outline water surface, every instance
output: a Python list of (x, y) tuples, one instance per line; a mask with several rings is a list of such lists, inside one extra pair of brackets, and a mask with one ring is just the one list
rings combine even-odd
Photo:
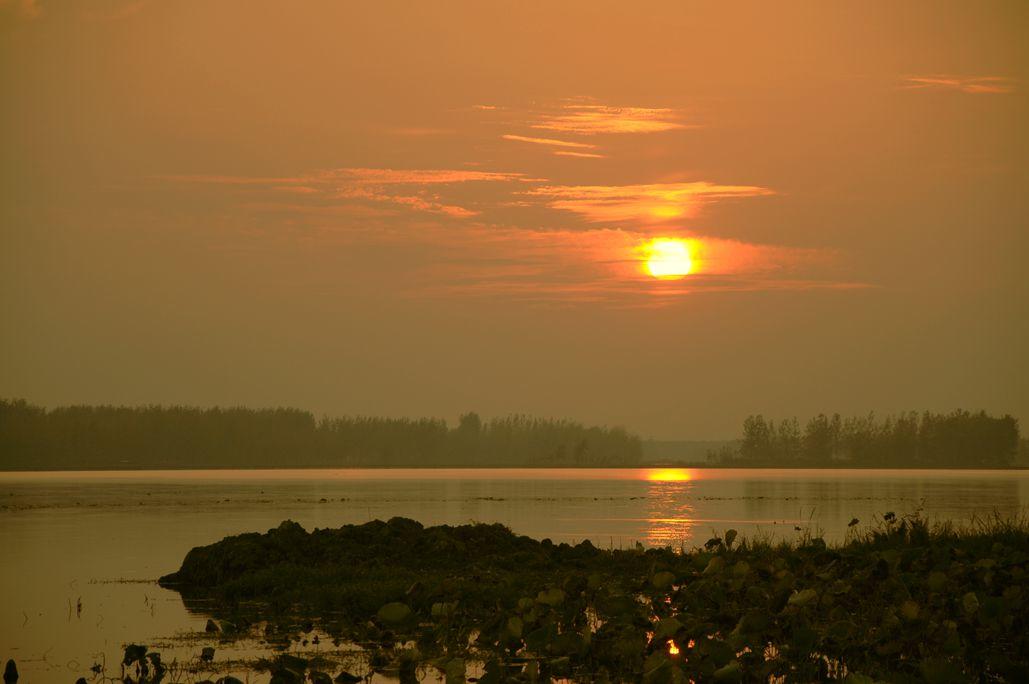
[[(1029, 505), (1029, 471), (686, 469), (514, 469), (506, 470), (402, 470), (163, 471), (0, 473), (0, 629), (1, 657), (14, 657), (28, 681), (72, 681), (105, 657), (109, 673), (116, 673), (122, 645), (128, 641), (159, 642), (165, 659), (194, 657), (202, 644), (170, 641), (175, 635), (204, 630), (205, 617), (187, 611), (176, 593), (158, 587), (152, 580), (177, 568), (188, 549), (236, 533), (267, 530), (288, 517), (311, 529), (406, 515), (427, 524), (501, 521), (520, 534), (574, 543), (588, 538), (598, 547), (626, 547), (634, 544), (692, 546), (733, 527), (744, 535), (794, 539), (798, 528), (820, 530), (829, 540), (843, 540), (853, 517), (868, 523), (887, 511), (907, 513), (920, 509), (930, 518), (966, 521), (979, 514), (1023, 515)], [(218, 660), (233, 654), (219, 646)]]

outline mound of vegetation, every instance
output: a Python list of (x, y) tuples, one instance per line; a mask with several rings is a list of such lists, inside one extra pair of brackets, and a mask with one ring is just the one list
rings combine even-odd
[(577, 547), (520, 537), (499, 525), (424, 527), (405, 518), (308, 533), (291, 521), (265, 534), (240, 535), (190, 552), (179, 571), (160, 580), (187, 595), (211, 598), (211, 616), (242, 631), (254, 620), (317, 619), (323, 630), (367, 648), (369, 669), (392, 669), (411, 682), (417, 667), (432, 664), (459, 681), (467, 657), (486, 663), (481, 682), (536, 681), (552, 678), (647, 682), (817, 680), (932, 682), (1029, 681), (1029, 528), (1023, 523), (994, 522), (969, 531), (930, 525), (923, 520), (886, 515), (880, 526), (836, 547), (814, 537), (792, 545), (738, 541), (733, 530), (690, 553), (667, 549), (599, 550), (585, 541)]
[(467, 612), (473, 605), (484, 610), (493, 609), (499, 595), (528, 589), (537, 581), (550, 580), (563, 569), (569, 571), (595, 564), (604, 555), (588, 542), (572, 547), (515, 535), (504, 526), (483, 524), (424, 528), (418, 521), (395, 517), (387, 522), (377, 521), (334, 529), (321, 529), (308, 533), (296, 522), (287, 521), (265, 534), (244, 534), (189, 551), (179, 571), (161, 578), (161, 585), (174, 587), (190, 596), (212, 596), (229, 603), (260, 601), (280, 610), (296, 606), (321, 609), (322, 613), (342, 612), (357, 618), (374, 613), (384, 603), (402, 596), (419, 607), (429, 607), (433, 601), (461, 600)]

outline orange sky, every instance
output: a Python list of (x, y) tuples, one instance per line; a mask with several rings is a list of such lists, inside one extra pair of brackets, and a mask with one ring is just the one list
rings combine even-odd
[[(0, 394), (52, 405), (69, 402), (294, 405), (318, 412), (454, 417), (471, 408), (488, 415), (525, 412), (616, 424), (659, 437), (715, 438), (734, 435), (743, 416), (966, 408), (1029, 416), (1027, 245), (1028, 4), (1020, 2), (688, 3), (352, 2), (0, 0), (0, 75), (5, 93), (0, 140)], [(655, 280), (643, 264), (648, 239), (686, 239), (694, 269), (685, 279)]]

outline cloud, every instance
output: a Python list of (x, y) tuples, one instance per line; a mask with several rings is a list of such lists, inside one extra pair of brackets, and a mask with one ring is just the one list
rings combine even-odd
[(903, 88), (913, 90), (948, 90), (972, 94), (1007, 94), (1015, 92), (1015, 82), (1009, 78), (997, 76), (973, 77), (962, 77), (947, 75), (909, 77), (905, 79)]
[(447, 260), (437, 260), (417, 274), (409, 297), (449, 297), (458, 296), (502, 298), (545, 304), (575, 304), (592, 303), (630, 307), (667, 306), (686, 296), (710, 293), (768, 291), (849, 290), (869, 288), (869, 284), (821, 278), (818, 273), (837, 256), (831, 251), (803, 248), (791, 248), (704, 237), (686, 237), (695, 268), (692, 274), (676, 282), (651, 278), (645, 267), (646, 245), (650, 237), (642, 232), (607, 229), (545, 231), (472, 227), (458, 233), (442, 229), (419, 236), (447, 252)]
[(419, 211), (442, 214), (457, 218), (463, 218), (478, 215), (480, 212), (456, 205), (444, 204), (437, 195), (414, 195), (392, 194), (379, 190), (373, 187), (358, 187), (354, 188), (340, 188), (332, 197), (339, 199), (355, 199), (391, 203), (411, 208)]
[(720, 185), (702, 181), (683, 183), (666, 183), (618, 186), (543, 186), (522, 192), (522, 194), (546, 199), (549, 207), (578, 214), (588, 221), (612, 223), (632, 221), (658, 222), (694, 216), (702, 205), (724, 199), (773, 195), (773, 191), (763, 187), (751, 186)]
[(313, 177), (326, 179), (330, 181), (345, 181), (364, 184), (385, 185), (400, 184), (423, 185), (448, 184), (473, 182), (514, 181), (527, 180), (524, 174), (493, 172), (459, 169), (404, 170), (359, 167), (335, 169), (319, 172)]
[(662, 108), (626, 107), (595, 104), (571, 104), (563, 106), (557, 113), (543, 115), (537, 120), (529, 125), (533, 128), (565, 132), (583, 135), (637, 133), (653, 133), (688, 128), (685, 124), (678, 120), (678, 112), (672, 109)]
[(530, 143), (541, 145), (561, 147), (591, 149), (596, 148), (596, 145), (585, 143), (574, 142), (547, 138), (529, 137), (509, 134), (505, 134), (500, 137), (506, 140)]
[(606, 158), (606, 155), (594, 153), (588, 153), (569, 151), (560, 150), (552, 152), (555, 156), (563, 156), (583, 158)]
[[(350, 167), (320, 170), (289, 177), (185, 176), (173, 180), (208, 187), (230, 202), (220, 209), (228, 222), (244, 225), (249, 240), (257, 234), (319, 247), (358, 247), (370, 253), (402, 255), (403, 269), (389, 265), (389, 291), (410, 298), (499, 298), (547, 306), (590, 304), (619, 307), (669, 306), (687, 296), (716, 293), (780, 290), (847, 290), (868, 286), (836, 279), (835, 255), (832, 251), (760, 244), (689, 234), (667, 228), (663, 235), (637, 217), (649, 213), (662, 219), (695, 211), (703, 203), (772, 193), (765, 188), (697, 182), (618, 186), (524, 186), (533, 179), (521, 174), (465, 169), (380, 169)], [(658, 237), (684, 240), (694, 269), (678, 281), (655, 280), (646, 267), (649, 241)], [(572, 211), (595, 223), (632, 218), (632, 230), (592, 225), (545, 230), (525, 227), (560, 224), (560, 214), (545, 215), (551, 211)]]
[(465, 218), (478, 215), (480, 211), (444, 199), (440, 193), (450, 186), (472, 183), (509, 183), (533, 180), (520, 173), (507, 173), (460, 169), (400, 169), (353, 167), (320, 170), (291, 177), (251, 177), (210, 175), (164, 176), (163, 180), (221, 186), (235, 186), (250, 192), (263, 192), (287, 194), (321, 203), (331, 202), (386, 203), (411, 210), (444, 215), (454, 218)]
[(569, 136), (591, 137), (601, 134), (638, 134), (662, 132), (695, 127), (682, 122), (680, 109), (627, 106), (614, 106), (597, 102), (591, 98), (574, 98), (561, 104), (526, 110), (505, 109), (501, 120), (492, 115), (499, 108), (478, 105), (474, 107), (497, 124), (505, 127), (522, 126), (530, 129), (527, 133), (541, 130), (554, 131), (566, 134), (560, 138), (545, 137), (519, 133), (505, 133), (499, 136), (506, 140), (574, 150), (595, 150), (591, 153), (553, 153), (562, 156), (575, 156), (585, 158), (604, 158), (599, 145), (581, 140), (567, 140)]
[(346, 167), (342, 168), (320, 170), (291, 177), (262, 177), (207, 175), (172, 175), (160, 177), (166, 180), (211, 184), (236, 185), (288, 186), (297, 185), (311, 186), (344, 183), (359, 185), (393, 185), (397, 184), (428, 185), (491, 181), (514, 181), (531, 180), (521, 173), (506, 173), (459, 169), (413, 169), (401, 170), (384, 168)]
[[(703, 206), (729, 199), (773, 195), (774, 191), (760, 186), (722, 185), (703, 181), (612, 186), (604, 185), (541, 185), (512, 193), (512, 186), (547, 182), (521, 173), (487, 171), (471, 169), (402, 169), (346, 167), (320, 170), (294, 176), (254, 177), (208, 175), (168, 176), (164, 180), (207, 185), (237, 187), (243, 192), (285, 195), (323, 206), (333, 203), (384, 203), (408, 210), (445, 215), (454, 218), (468, 218), (490, 210), (502, 223), (507, 221), (497, 211), (514, 207), (529, 209), (542, 206), (551, 210), (574, 213), (589, 223), (657, 225), (695, 216)], [(597, 158), (599, 154), (558, 149), (552, 153), (565, 156)], [(497, 185), (496, 192), (478, 188), (461, 191), (460, 186), (473, 185)]]

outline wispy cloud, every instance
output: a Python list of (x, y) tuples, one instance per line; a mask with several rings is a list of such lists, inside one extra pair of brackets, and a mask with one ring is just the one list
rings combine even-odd
[(1015, 92), (1015, 82), (1009, 78), (997, 76), (973, 77), (961, 77), (949, 75), (932, 75), (930, 76), (917, 76), (905, 78), (903, 88), (913, 90), (947, 90), (973, 94), (1006, 94)]
[(540, 145), (559, 147), (574, 148), (593, 149), (598, 146), (591, 144), (548, 138), (531, 137), (509, 134), (505, 134), (500, 137), (506, 140), (529, 143)]
[(752, 186), (720, 185), (702, 181), (683, 183), (667, 183), (615, 186), (594, 185), (590, 186), (544, 186), (525, 191), (524, 195), (545, 198), (549, 207), (578, 214), (588, 221), (614, 223), (626, 221), (658, 222), (693, 216), (702, 205), (725, 199), (773, 195), (773, 191), (764, 187)]
[[(494, 297), (548, 306), (591, 303), (619, 307), (669, 306), (684, 297), (706, 293), (787, 290), (854, 289), (866, 285), (834, 279), (833, 253), (826, 250), (776, 246), (688, 234), (667, 227), (663, 220), (693, 212), (704, 203), (770, 194), (767, 188), (697, 182), (615, 186), (528, 185), (539, 180), (519, 174), (467, 169), (383, 169), (348, 167), (277, 177), (189, 176), (172, 178), (177, 182), (202, 185), (229, 202), (219, 205), (223, 214), (237, 221), (244, 217), (248, 234), (267, 234), (315, 245), (358, 245), (384, 255), (394, 249), (405, 258), (405, 268), (392, 274), (388, 286), (407, 297)], [(653, 252), (648, 242), (656, 237), (680, 239), (687, 243), (693, 268), (688, 276), (676, 281), (655, 280), (646, 265)], [(553, 212), (573, 212), (594, 224), (585, 226)], [(614, 228), (623, 218), (632, 229)], [(556, 226), (546, 231), (525, 226)], [(663, 223), (665, 235), (654, 232)]]
[[(773, 195), (773, 191), (765, 187), (746, 185), (726, 185), (703, 181), (620, 185), (553, 185), (544, 180), (519, 173), (464, 169), (403, 169), (344, 167), (288, 176), (257, 177), (209, 175), (165, 176), (166, 181), (236, 188), (254, 202), (274, 202), (288, 195), (295, 204), (301, 202), (325, 208), (336, 205), (376, 203), (390, 205), (400, 209), (463, 218), (482, 215), (493, 225), (518, 225), (535, 211), (534, 221), (544, 220), (555, 229), (563, 223), (559, 217), (542, 218), (540, 210), (575, 214), (582, 221), (610, 226), (659, 226), (694, 217), (704, 206), (735, 199)], [(554, 154), (593, 157), (595, 153), (559, 149)]]
[(397, 184), (418, 185), (452, 184), (456, 183), (492, 181), (517, 181), (528, 180), (524, 174), (481, 171), (465, 169), (403, 169), (347, 167), (343, 168), (320, 170), (295, 176), (277, 177), (226, 176), (218, 175), (175, 175), (161, 176), (165, 180), (228, 185), (262, 185), (283, 186), (300, 185), (309, 186), (345, 183), (360, 185), (393, 185)]
[(325, 179), (331, 182), (339, 180), (367, 184), (400, 184), (421, 185), (448, 184), (472, 182), (516, 181), (528, 180), (524, 174), (482, 171), (463, 169), (427, 169), (405, 170), (360, 167), (335, 169), (318, 172), (312, 177)]
[(480, 211), (446, 200), (440, 193), (448, 186), (470, 183), (497, 182), (511, 183), (532, 180), (519, 173), (507, 173), (460, 169), (385, 169), (358, 167), (321, 170), (290, 177), (255, 177), (202, 175), (182, 176), (164, 176), (164, 180), (212, 185), (235, 186), (252, 190), (293, 195), (323, 202), (344, 201), (387, 203), (417, 211), (462, 218), (478, 215)]
[[(552, 152), (558, 155), (593, 159), (606, 157), (600, 146), (590, 139), (602, 134), (648, 134), (696, 127), (683, 122), (682, 111), (675, 109), (632, 106), (615, 106), (580, 97), (554, 104), (524, 109), (505, 108), (500, 119), (496, 107), (478, 105), (474, 107), (495, 124), (509, 129), (515, 126), (515, 132), (506, 132), (499, 136), (505, 140), (568, 150), (581, 150), (577, 155), (571, 152)], [(564, 134), (560, 137), (534, 135), (535, 131), (551, 131)]]
[(432, 243), (446, 247), (449, 258), (420, 272), (410, 297), (459, 296), (505, 298), (545, 304), (593, 303), (632, 307), (666, 306), (691, 294), (780, 290), (843, 290), (867, 288), (868, 284), (817, 277), (817, 270), (835, 257), (825, 250), (789, 248), (704, 237), (688, 238), (696, 269), (693, 274), (678, 281), (656, 280), (646, 272), (644, 253), (648, 236), (638, 232), (607, 229), (580, 231), (543, 231), (475, 228), (457, 233), (442, 231), (431, 234)]
[(533, 128), (565, 132), (583, 135), (636, 133), (652, 133), (687, 128), (687, 125), (680, 121), (677, 110), (664, 108), (626, 107), (595, 104), (569, 104), (564, 106), (556, 113), (545, 114), (529, 125)]
[(406, 207), (423, 212), (442, 214), (457, 218), (463, 218), (478, 215), (480, 212), (457, 205), (444, 203), (438, 195), (425, 193), (416, 195), (389, 193), (375, 187), (346, 187), (340, 188), (332, 195), (333, 199), (363, 200), (390, 203)]

